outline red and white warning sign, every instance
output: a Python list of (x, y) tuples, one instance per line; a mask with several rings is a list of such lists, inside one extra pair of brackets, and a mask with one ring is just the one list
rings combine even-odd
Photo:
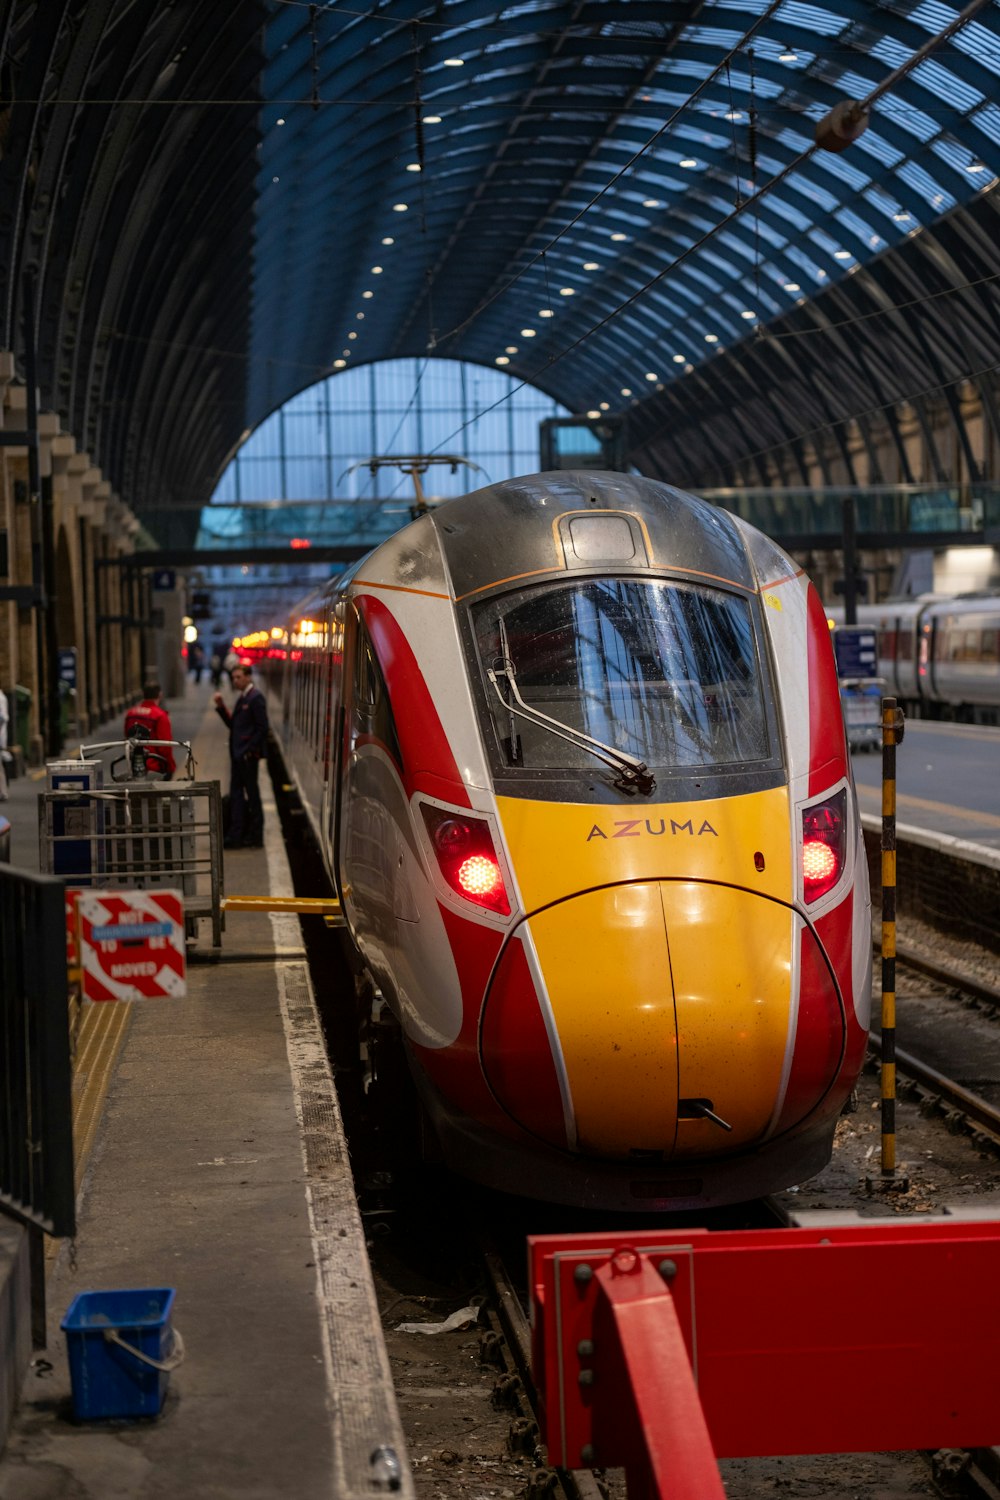
[(84, 998), (94, 1001), (127, 1000), (184, 996), (186, 992), (185, 933), (182, 893), (168, 890), (115, 892), (83, 889), (76, 896), (82, 961)]

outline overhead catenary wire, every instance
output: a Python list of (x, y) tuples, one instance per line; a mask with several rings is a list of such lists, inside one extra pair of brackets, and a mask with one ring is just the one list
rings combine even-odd
[[(759, 203), (822, 148), (814, 142), (791, 159), (779, 172), (741, 201), (725, 216), (603, 317), (562, 349), (546, 358), (515, 390), (537, 382), (552, 366), (572, 353), (596, 333), (613, 321), (749, 209), (756, 213)], [(961, 13), (939, 33), (930, 38), (905, 61), (877, 84), (857, 103), (860, 109), (867, 112), (899, 81), (972, 20), (979, 11), (991, 4), (993, 0), (971, 0)], [(513, 390), (443, 439), (442, 446), (511, 396)]]
[(653, 147), (656, 143), (698, 99), (703, 91), (727, 69), (730, 62), (780, 7), (784, 0), (773, 0), (768, 8), (743, 35), (740, 39), (655, 132), (574, 216), (528, 263), (513, 275), (509, 281), (481, 301), (465, 319), (439, 338), (439, 342), (455, 337), (474, 322), (494, 301), (503, 296), (537, 265), (585, 216)]

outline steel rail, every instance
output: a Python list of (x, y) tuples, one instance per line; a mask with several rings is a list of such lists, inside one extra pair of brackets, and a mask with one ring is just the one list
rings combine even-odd
[[(1000, 1112), (980, 1096), (970, 1091), (919, 1059), (896, 1047), (896, 1061), (900, 1070), (915, 1082), (946, 1100), (1000, 1143)], [(870, 1035), (877, 1044), (880, 1034), (873, 1030)]]
[[(501, 1256), (494, 1247), (483, 1242), (480, 1248), (487, 1274), (495, 1299), (498, 1319), (506, 1337), (527, 1402), (533, 1413), (537, 1412), (537, 1396), (532, 1373), (530, 1325), (517, 1292)], [(555, 1470), (569, 1500), (604, 1500), (603, 1493), (591, 1470)]]
[[(968, 976), (958, 970), (950, 969), (926, 959), (904, 946), (898, 946), (897, 957), (899, 962), (923, 975), (947, 986), (962, 990), (989, 1004), (1000, 1007), (1000, 988)], [(880, 946), (876, 943), (876, 953)]]

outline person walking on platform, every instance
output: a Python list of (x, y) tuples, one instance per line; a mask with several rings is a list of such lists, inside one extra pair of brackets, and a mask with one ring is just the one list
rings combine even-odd
[(238, 696), (231, 712), (226, 706), (221, 692), (215, 692), (213, 699), (216, 710), (229, 728), (231, 771), (229, 806), (229, 827), (224, 841), (225, 847), (261, 847), (263, 843), (263, 814), (258, 783), (259, 765), (266, 751), (268, 732), (268, 720), (265, 698), (252, 683), (252, 666), (244, 661), (232, 668), (232, 684)]
[[(156, 681), (149, 681), (144, 684), (142, 702), (128, 709), (125, 716), (124, 733), (126, 739), (132, 737), (138, 729), (142, 739), (157, 740), (170, 740), (174, 738), (168, 713), (161, 705), (161, 687)], [(171, 780), (175, 770), (175, 760), (172, 746), (165, 745), (144, 751), (147, 772), (155, 773), (164, 780)]]

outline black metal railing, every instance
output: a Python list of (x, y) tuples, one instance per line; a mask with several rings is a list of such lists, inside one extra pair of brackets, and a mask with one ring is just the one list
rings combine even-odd
[(61, 880), (0, 866), (0, 1208), (35, 1228), (59, 1237), (75, 1234), (75, 1199), (71, 1072), (64, 885)]

